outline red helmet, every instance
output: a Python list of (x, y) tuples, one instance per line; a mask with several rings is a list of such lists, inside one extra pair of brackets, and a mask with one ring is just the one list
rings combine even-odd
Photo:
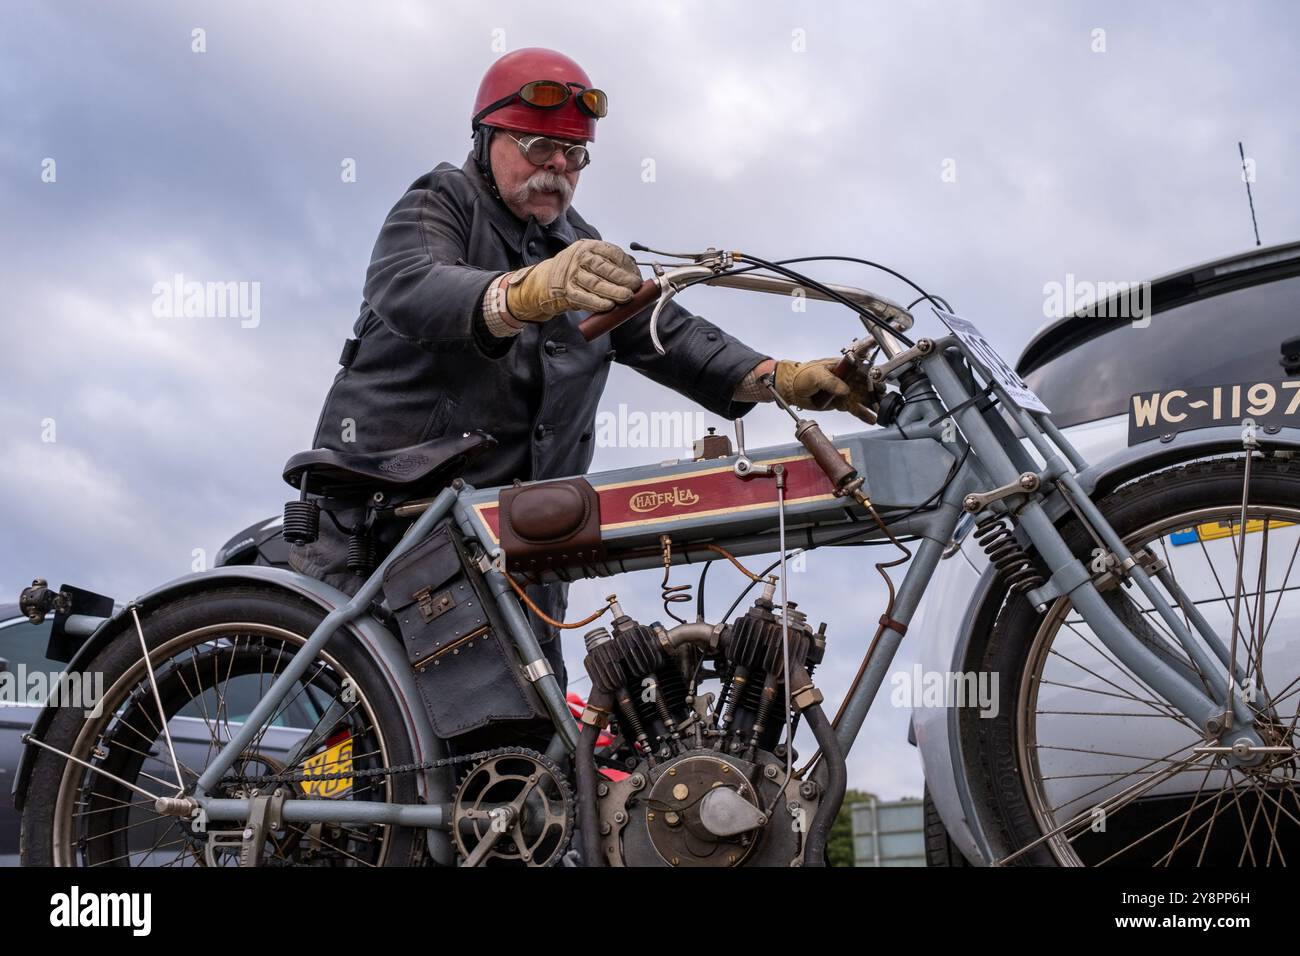
[(475, 101), (471, 127), (476, 130), (480, 124), (566, 139), (595, 141), (596, 119), (605, 115), (605, 96), (602, 91), (590, 89), (590, 78), (575, 61), (559, 52), (542, 48), (523, 48), (504, 55), (489, 67), (482, 80)]

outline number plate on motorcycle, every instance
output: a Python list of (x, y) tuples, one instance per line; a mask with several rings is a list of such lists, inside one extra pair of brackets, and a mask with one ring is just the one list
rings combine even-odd
[(967, 356), (985, 370), (990, 377), (997, 383), (1015, 405), (1023, 410), (1049, 414), (1050, 410), (1008, 363), (1003, 359), (974, 325), (968, 321), (943, 310), (935, 309), (936, 314), (960, 341)]
[[(350, 774), (352, 770), (352, 737), (346, 739), (304, 761), (302, 765), (302, 771), (308, 778), (300, 784), (306, 795), (323, 798), (331, 798), (340, 796), (348, 792), (352, 786), (352, 778), (342, 776), (335, 778), (334, 774)], [(328, 779), (316, 780), (310, 778), (319, 776), (324, 777), (328, 775)]]
[(1237, 424), (1249, 419), (1258, 427), (1273, 425), (1300, 427), (1300, 378), (1292, 380), (1208, 386), (1196, 386), (1138, 393), (1130, 397), (1128, 409), (1128, 443), (1132, 445), (1168, 434), (1212, 426)]

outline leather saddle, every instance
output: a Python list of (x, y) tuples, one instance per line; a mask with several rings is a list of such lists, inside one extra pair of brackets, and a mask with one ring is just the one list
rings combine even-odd
[(453, 437), (443, 437), (411, 446), (374, 453), (346, 452), (320, 448), (294, 454), (285, 464), (283, 478), (289, 485), (312, 494), (334, 497), (346, 497), (368, 494), (376, 491), (393, 492), (426, 491), (445, 484), (460, 473), (469, 462), (497, 445), (496, 440), (486, 432), (477, 430)]

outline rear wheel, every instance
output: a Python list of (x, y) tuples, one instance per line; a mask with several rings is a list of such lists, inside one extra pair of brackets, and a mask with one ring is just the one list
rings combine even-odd
[[(155, 681), (151, 681), (133, 620), (91, 661), (85, 673), (104, 675), (100, 712), (87, 714), (84, 701), (64, 702), (41, 740), (76, 760), (42, 749), (37, 752), (23, 814), (22, 854), (25, 865), (98, 866), (156, 866), (233, 865), (238, 847), (215, 850), (214, 832), (242, 829), (242, 823), (221, 821), (203, 823), (157, 813), (150, 797), (189, 794), (205, 768), (300, 649), (323, 616), (319, 608), (279, 591), (239, 587), (200, 592), (139, 613)], [(412, 749), (399, 716), (400, 706), (372, 658), (344, 632), (332, 638), (290, 690), (273, 717), (241, 755), (212, 796), (243, 798), (281, 786), (290, 800), (419, 802), (413, 774), (368, 775), (364, 772), (413, 761)], [(381, 825), (284, 823), (261, 847), (263, 865), (379, 866), (415, 864), (421, 857), (422, 833), (409, 828)], [(305, 772), (323, 779), (269, 785), (251, 778)]]
[[(992, 815), (1018, 863), (1101, 866), (1281, 865), (1300, 861), (1300, 797), (1297, 793), (1296, 729), (1300, 711), (1300, 470), (1294, 463), (1256, 458), (1252, 464), (1241, 588), (1236, 587), (1244, 470), (1243, 458), (1201, 462), (1151, 475), (1108, 496), (1098, 504), (1135, 556), (1144, 549), (1166, 566), (1187, 598), (1229, 645), (1237, 607), (1237, 662), (1245, 673), (1242, 693), (1256, 715), (1254, 726), (1268, 743), (1290, 748), (1251, 767), (1230, 766), (1226, 756), (1196, 752), (1212, 740), (1122, 664), (1064, 598), (1039, 615), (1022, 595), (1007, 602), (984, 647), (982, 667), (999, 677), (997, 716), (973, 721), (982, 791), (990, 795)], [(1114, 587), (1105, 594), (1113, 609), (1139, 614), (1162, 653), (1205, 683), (1205, 677), (1136, 587)], [(1087, 559), (1095, 543), (1075, 521), (1062, 530), (1077, 555)], [(1186, 623), (1188, 611), (1157, 585)]]

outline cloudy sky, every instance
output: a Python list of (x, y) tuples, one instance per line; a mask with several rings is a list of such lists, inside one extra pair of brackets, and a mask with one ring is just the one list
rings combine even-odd
[[(882, 260), (944, 295), (1013, 357), (1042, 322), (1046, 282), (1140, 279), (1246, 248), (1253, 242), (1236, 142), (1256, 161), (1255, 201), (1265, 244), (1300, 236), (1298, 9), (1291, 2), (1253, 3), (587, 3), (288, 2), (53, 4), (7, 0), (0, 7), (0, 280), (7, 315), (0, 359), (0, 595), (13, 595), (36, 574), (125, 597), (189, 570), (196, 548), (212, 553), (235, 531), (282, 506), (281, 463), (310, 443), (319, 407), (358, 309), (362, 279), (379, 223), (408, 184), (439, 161), (464, 161), (471, 99), (484, 68), (505, 49), (556, 46), (578, 59), (612, 102), (574, 203), (611, 241), (669, 248), (740, 247), (771, 257), (840, 253)], [(881, 587), (859, 552), (813, 556), (791, 587), (812, 618), (831, 621), (832, 653), (821, 679), (832, 700), (844, 688), (883, 605)], [(771, 355), (801, 358), (832, 354), (853, 337), (855, 323), (827, 305), (796, 316), (780, 298), (694, 289), (684, 303)], [(890, 797), (920, 793), (920, 765), (903, 740), (907, 715), (881, 702), (851, 763), (852, 783)], [(178, 274), (196, 281), (259, 283), (258, 320), (157, 316), (154, 287)], [(615, 369), (604, 397), (604, 411), (691, 411), (686, 401), (624, 369)], [(635, 614), (659, 617), (655, 574), (616, 582)], [(750, 447), (789, 440), (788, 420), (768, 408), (749, 417)], [(661, 448), (602, 447), (595, 469), (675, 456)], [(828, 268), (818, 274), (902, 297), (906, 291), (862, 269)], [(575, 612), (610, 589), (600, 582), (573, 590)], [(716, 611), (739, 578), (711, 574)]]

